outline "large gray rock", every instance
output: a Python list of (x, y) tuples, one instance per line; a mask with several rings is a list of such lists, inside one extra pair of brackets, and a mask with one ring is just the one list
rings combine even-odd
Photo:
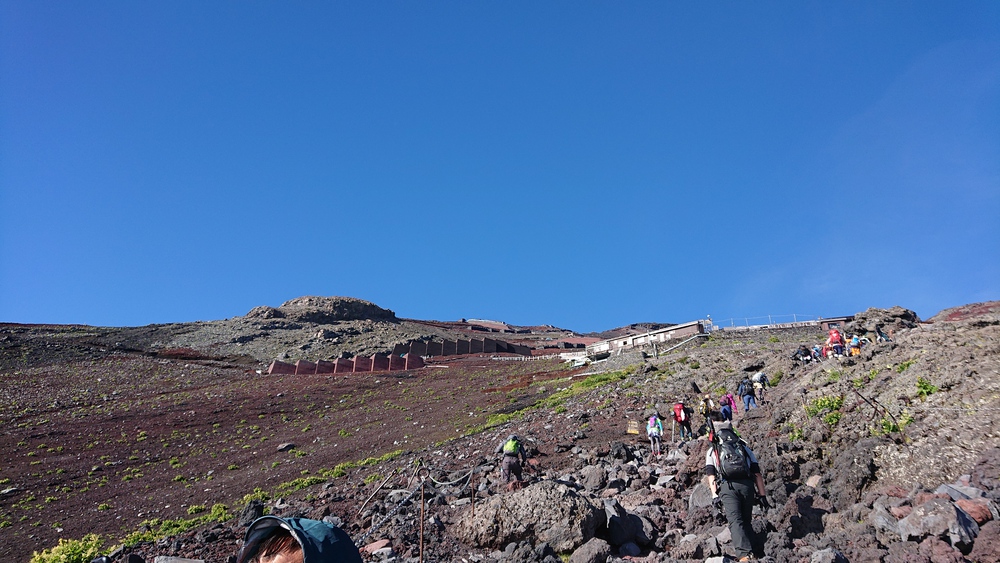
[(518, 491), (493, 496), (485, 503), (477, 506), (474, 517), (467, 511), (454, 529), (457, 536), (467, 542), (478, 547), (497, 547), (525, 540), (548, 543), (556, 552), (570, 552), (582, 545), (593, 537), (601, 516), (599, 508), (568, 486), (552, 481), (541, 481)]
[(700, 483), (694, 487), (688, 502), (688, 510), (708, 507), (712, 505), (712, 498), (711, 491), (707, 485), (706, 485)]
[(626, 510), (614, 499), (606, 499), (604, 502), (604, 508), (608, 533), (608, 538), (611, 544), (615, 546), (620, 546), (626, 543), (635, 541), (636, 535), (636, 525)]
[(958, 508), (949, 500), (938, 498), (934, 498), (914, 508), (909, 515), (899, 521), (897, 526), (901, 537), (904, 541), (920, 541), (927, 537), (937, 537), (948, 540), (950, 544), (966, 553), (972, 548), (975, 538), (979, 533), (979, 527), (965, 512)]
[(581, 483), (588, 491), (597, 491), (603, 488), (607, 481), (607, 472), (603, 467), (596, 465), (588, 465), (579, 471)]
[(605, 563), (611, 554), (611, 547), (605, 540), (598, 538), (592, 538), (572, 553), (569, 559), (569, 563)]

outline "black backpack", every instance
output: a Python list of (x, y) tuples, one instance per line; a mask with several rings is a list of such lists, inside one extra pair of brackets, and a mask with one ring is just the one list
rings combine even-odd
[(719, 471), (725, 480), (750, 479), (750, 459), (743, 442), (735, 432), (727, 427), (716, 432), (715, 446)]
[(749, 393), (749, 379), (743, 379), (738, 386), (737, 391), (737, 395), (741, 398)]

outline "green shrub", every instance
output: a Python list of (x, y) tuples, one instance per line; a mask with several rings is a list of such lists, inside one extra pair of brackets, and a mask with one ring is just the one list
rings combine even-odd
[(693, 360), (688, 364), (691, 369), (698, 369), (700, 368), (700, 364), (697, 360)]
[(930, 381), (920, 376), (917, 380), (917, 393), (921, 400), (925, 399), (930, 395), (938, 391), (938, 387), (933, 385)]
[(271, 500), (272, 496), (270, 493), (260, 488), (255, 488), (253, 492), (248, 494), (243, 497), (242, 501), (244, 505), (249, 504), (252, 500), (257, 500), (261, 502), (266, 502)]
[(208, 509), (203, 505), (192, 505), (188, 507), (187, 512), (189, 515), (193, 515), (201, 513), (206, 511)]
[(768, 342), (772, 343), (776, 343), (780, 342), (780, 339), (776, 336), (772, 336), (768, 338)]
[(914, 364), (916, 363), (916, 359), (912, 359), (903, 362), (897, 365), (895, 369), (897, 373), (902, 373)]
[(824, 412), (831, 412), (839, 410), (842, 407), (844, 399), (842, 395), (836, 396), (828, 396), (820, 397), (809, 402), (805, 407), (807, 414), (811, 417)]
[(98, 556), (104, 541), (96, 534), (89, 534), (78, 540), (72, 540), (60, 539), (56, 547), (44, 550), (40, 553), (34, 552), (29, 563), (88, 563)]
[(784, 375), (783, 370), (777, 370), (769, 379), (770, 385), (775, 386), (779, 384)]

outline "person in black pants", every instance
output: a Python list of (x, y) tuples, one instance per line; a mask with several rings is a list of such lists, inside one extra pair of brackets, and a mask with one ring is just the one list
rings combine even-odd
[(753, 544), (752, 511), (754, 504), (759, 504), (765, 509), (770, 507), (766, 497), (766, 489), (757, 459), (747, 444), (735, 434), (730, 422), (721, 420), (719, 413), (712, 413), (712, 431), (709, 438), (712, 444), (707, 453), (705, 470), (715, 506), (720, 507), (725, 513), (738, 561), (750, 561), (753, 557)]

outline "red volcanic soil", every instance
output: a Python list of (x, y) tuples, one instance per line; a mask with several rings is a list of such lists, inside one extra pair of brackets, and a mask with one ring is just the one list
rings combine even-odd
[[(59, 538), (79, 538), (90, 532), (118, 541), (150, 518), (183, 519), (199, 507), (223, 503), (237, 508), (243, 496), (257, 489), (274, 490), (278, 485), (348, 462), (377, 457), (399, 450), (416, 450), (460, 435), (486, 422), (486, 414), (504, 408), (513, 409), (540, 396), (532, 383), (571, 375), (556, 360), (502, 361), (481, 357), (452, 358), (416, 371), (314, 376), (266, 375), (221, 361), (162, 358), (130, 353), (110, 353), (104, 357), (2, 371), (0, 449), (6, 456), (0, 464), (0, 524), (3, 528), (0, 559), (26, 562), (33, 552), (57, 545)], [(278, 451), (281, 444), (295, 444), (292, 448)]]

